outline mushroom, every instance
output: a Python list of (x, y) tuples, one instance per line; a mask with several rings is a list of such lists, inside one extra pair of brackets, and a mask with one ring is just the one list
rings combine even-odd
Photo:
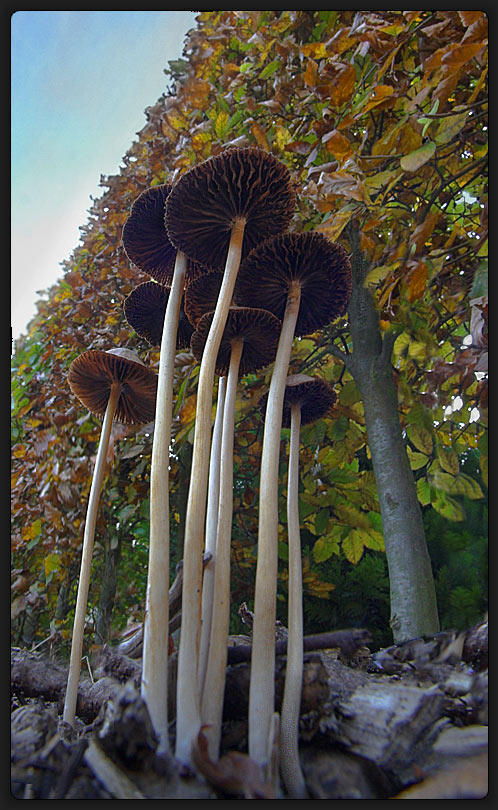
[(278, 559), (278, 478), (279, 448), (285, 387), (292, 346), (294, 337), (310, 333), (329, 323), (345, 311), (351, 291), (351, 267), (344, 249), (318, 233), (281, 234), (254, 249), (240, 266), (234, 297), (237, 304), (253, 306), (264, 300), (265, 307), (282, 319), (282, 327), (268, 397), (261, 459), (257, 564), (249, 704), (249, 755), (262, 766), (266, 762), (269, 725), (274, 709), (274, 667), (275, 663), (274, 632), (276, 609), (276, 586)]
[(288, 227), (295, 205), (295, 198), (287, 168), (271, 154), (255, 148), (231, 148), (185, 172), (174, 186), (166, 202), (165, 224), (172, 243), (191, 258), (212, 269), (224, 266), (224, 275), (199, 373), (191, 475), (185, 526), (184, 549), (184, 583), (182, 605), (182, 625), (178, 657), (176, 758), (188, 766), (191, 761), (191, 748), (201, 726), (198, 678), (201, 592), (202, 588), (202, 555), (210, 454), (212, 397), (216, 359), (233, 293), (233, 289), (241, 258), (263, 239), (284, 231)]
[[(166, 310), (170, 292), (169, 288), (153, 281), (141, 283), (128, 295), (124, 303), (124, 309), (127, 322), (138, 335), (146, 340), (153, 346), (160, 346), (162, 337)], [(186, 315), (182, 298), (179, 315), (176, 344), (178, 350), (190, 348), (190, 339), (194, 329)]]
[(144, 628), (144, 645), (141, 690), (159, 740), (159, 751), (169, 750), (167, 696), (165, 686), (168, 680), (169, 562), (169, 453), (173, 407), (173, 388), (174, 366), (182, 298), (187, 274), (196, 275), (201, 269), (194, 263), (188, 263), (185, 255), (171, 244), (164, 223), (165, 203), (171, 190), (169, 183), (147, 188), (135, 201), (123, 229), (122, 237), (123, 245), (129, 259), (138, 267), (162, 284), (171, 284), (161, 331), (157, 397), (150, 477), (150, 534), (148, 576)]
[[(304, 777), (300, 765), (298, 749), (298, 734), (303, 672), (303, 624), (301, 547), (298, 503), (300, 426), (311, 423), (327, 415), (333, 407), (337, 398), (331, 386), (321, 379), (302, 374), (287, 376), (283, 409), (282, 426), (290, 429), (287, 494), (287, 513), (289, 557), (287, 662), (280, 725), (280, 771), (289, 797), (293, 799), (308, 798)], [(267, 396), (261, 402), (261, 412), (265, 410), (267, 402)]]
[(226, 392), (227, 376), (219, 376), (216, 412), (211, 446), (207, 503), (205, 537), (205, 551), (204, 556), (209, 558), (203, 569), (201, 612), (201, 627), (199, 661), (199, 691), (201, 695), (205, 677), (210, 640), (212, 609), (214, 590), (215, 559), (218, 518), (221, 458), (222, 446), (223, 415)]
[(140, 424), (150, 422), (154, 417), (157, 383), (157, 375), (145, 366), (136, 353), (128, 349), (116, 348), (108, 351), (88, 350), (74, 360), (69, 371), (68, 379), (71, 390), (89, 410), (104, 418), (89, 497), (84, 533), (80, 573), (74, 619), (69, 670), (63, 717), (70, 725), (74, 725), (83, 641), (84, 626), (88, 597), (95, 529), (99, 501), (105, 469), (107, 452), (113, 420), (129, 424)]
[(191, 325), (195, 328), (202, 315), (215, 311), (224, 275), (222, 271), (213, 271), (200, 276), (190, 282), (186, 288), (185, 292), (184, 303), (185, 314)]
[[(207, 664), (201, 699), (201, 713), (202, 723), (207, 725), (206, 733), (210, 757), (218, 759), (225, 681), (230, 602), (230, 561), (233, 508), (233, 453), (235, 406), (238, 377), (262, 368), (274, 361), (280, 329), (280, 320), (265, 309), (231, 307), (229, 313), (217, 356), (216, 371), (222, 376), (227, 375), (226, 393), (223, 414), (219, 495), (216, 543), (214, 554), (214, 590)], [(191, 348), (196, 359), (201, 360), (209, 335), (214, 313), (209, 313), (202, 316), (192, 337)]]

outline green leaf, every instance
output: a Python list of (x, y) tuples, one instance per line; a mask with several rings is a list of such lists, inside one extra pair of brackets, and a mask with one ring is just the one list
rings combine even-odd
[(473, 283), (470, 294), (470, 300), (483, 297), (484, 296), (488, 297), (488, 261), (481, 261), (474, 273)]
[(439, 125), (434, 137), (435, 142), (438, 144), (443, 144), (448, 143), (454, 139), (465, 125), (469, 119), (467, 111), (453, 116), (449, 116), (443, 119)]
[(417, 481), (417, 495), (419, 502), (424, 506), (428, 506), (431, 502), (431, 489), (430, 485), (426, 479), (422, 478)]
[(330, 518), (330, 514), (329, 509), (322, 509), (316, 514), (314, 523), (316, 535), (323, 535), (327, 528), (329, 524)]
[(462, 506), (452, 498), (446, 495), (438, 494), (438, 496), (432, 503), (432, 505), (437, 512), (449, 520), (456, 521), (462, 521), (465, 517), (465, 513)]
[(463, 473), (459, 473), (458, 475), (451, 478), (450, 488), (448, 491), (453, 495), (459, 495), (464, 496), (470, 499), (479, 499), (483, 497), (483, 493), (479, 484), (475, 479)]
[(407, 435), (410, 440), (418, 450), (428, 456), (432, 453), (433, 444), (432, 435), (427, 429), (416, 424), (414, 424), (407, 427)]
[(289, 557), (289, 549), (287, 544), (281, 541), (278, 541), (278, 555), (279, 559), (281, 559), (285, 561), (288, 561)]
[(432, 158), (436, 150), (436, 144), (432, 141), (428, 141), (426, 144), (404, 156), (400, 160), (400, 164), (404, 171), (411, 172), (415, 172)]
[(315, 562), (323, 562), (328, 559), (334, 554), (339, 554), (339, 550), (340, 548), (338, 539), (334, 537), (325, 536), (317, 539), (313, 547), (312, 552)]
[(278, 69), (280, 64), (280, 60), (273, 60), (263, 69), (259, 75), (259, 79), (267, 79)]
[(459, 471), (459, 462), (457, 454), (453, 448), (446, 448), (439, 446), (436, 449), (437, 459), (442, 469), (447, 472), (453, 475), (457, 475)]
[(356, 384), (353, 380), (350, 380), (345, 383), (341, 389), (339, 396), (339, 401), (342, 405), (349, 406), (358, 402), (361, 400), (361, 395), (358, 388)]

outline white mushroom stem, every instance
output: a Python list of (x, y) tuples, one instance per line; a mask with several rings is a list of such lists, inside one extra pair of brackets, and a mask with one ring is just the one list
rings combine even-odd
[(211, 438), (212, 393), (217, 355), (227, 318), (241, 257), (245, 219), (236, 219), (233, 225), (223, 278), (213, 319), (204, 350), (199, 374), (191, 474), (186, 516), (184, 546), (184, 578), (182, 594), (182, 621), (178, 656), (176, 738), (175, 756), (183, 764), (190, 765), (192, 743), (197, 736), (200, 728), (199, 658), (202, 576), (202, 559)]
[(274, 710), (275, 629), (276, 611), (276, 587), (278, 563), (278, 473), (283, 404), (288, 369), (301, 297), (301, 288), (299, 282), (294, 282), (289, 290), (267, 402), (261, 462), (258, 537), (258, 553), (256, 574), (251, 673), (249, 696), (249, 756), (261, 766), (266, 765), (270, 725)]
[(204, 731), (208, 741), (208, 751), (211, 759), (218, 760), (225, 684), (230, 605), (230, 563), (233, 505), (233, 459), (235, 404), (239, 370), (243, 347), (243, 339), (236, 339), (232, 343), (224, 412), (221, 452), (220, 483), (214, 581), (214, 593), (208, 661), (201, 703), (201, 723), (209, 725)]
[(201, 632), (199, 667), (199, 688), (202, 695), (206, 670), (210, 639), (213, 597), (217, 531), (219, 499), (221, 447), (223, 422), (223, 415), (227, 378), (225, 374), (219, 378), (217, 405), (211, 448), (206, 523), (205, 552), (211, 554), (211, 558), (204, 567), (202, 591)]
[(107, 453), (112, 426), (121, 391), (121, 384), (116, 381), (111, 387), (103, 423), (88, 502), (84, 533), (81, 563), (74, 620), (68, 678), (63, 715), (63, 720), (74, 727), (83, 643), (84, 629), (91, 573), (91, 568), (96, 522), (101, 491), (106, 465)]
[(286, 673), (280, 725), (280, 767), (283, 780), (289, 797), (293, 799), (301, 799), (308, 798), (304, 777), (300, 765), (298, 747), (298, 733), (303, 671), (303, 626), (301, 546), (298, 503), (299, 455), (301, 412), (301, 403), (296, 403), (291, 406), (290, 440), (288, 470), (287, 511), (289, 564), (288, 597), (288, 629)]
[(173, 405), (173, 383), (179, 315), (185, 280), (186, 256), (178, 251), (164, 320), (160, 354), (150, 480), (150, 539), (144, 634), (141, 692), (148, 709), (154, 729), (159, 739), (158, 751), (163, 752), (169, 751), (168, 732), (167, 690), (168, 676), (168, 637), (169, 605), (168, 594), (170, 581), (169, 562), (169, 456)]

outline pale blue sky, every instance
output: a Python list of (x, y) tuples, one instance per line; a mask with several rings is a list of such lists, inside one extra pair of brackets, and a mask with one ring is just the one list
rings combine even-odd
[(93, 197), (100, 197), (104, 191), (99, 185), (100, 175), (118, 174), (122, 158), (146, 122), (144, 111), (166, 91), (172, 80), (162, 72), (171, 60), (181, 58), (186, 32), (195, 26), (195, 13), (186, 11), (18, 11), (11, 17), (12, 99), (11, 210), (12, 252), (11, 319), (14, 339), (26, 331), (27, 324), (36, 312), (37, 291), (44, 290), (62, 276), (61, 262), (68, 257), (79, 242), (79, 227), (85, 224)]

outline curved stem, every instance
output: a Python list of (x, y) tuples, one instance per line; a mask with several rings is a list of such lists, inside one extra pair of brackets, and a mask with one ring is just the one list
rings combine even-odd
[(144, 634), (141, 693), (149, 712), (154, 729), (159, 739), (158, 751), (164, 752), (169, 751), (167, 690), (168, 676), (169, 569), (169, 464), (173, 402), (173, 384), (179, 314), (185, 281), (186, 258), (183, 253), (177, 252), (172, 282), (164, 319), (160, 355), (150, 479), (150, 539)]
[(114, 383), (111, 387), (109, 398), (103, 422), (87, 509), (78, 587), (72, 638), (70, 661), (63, 716), (63, 720), (74, 726), (83, 644), (84, 627), (88, 598), (95, 530), (98, 508), (106, 464), (107, 452), (113, 419), (115, 414), (121, 391), (121, 383)]
[(217, 354), (225, 326), (240, 262), (245, 220), (239, 219), (234, 222), (223, 279), (209, 334), (204, 349), (199, 375), (191, 475), (185, 527), (184, 552), (184, 582), (182, 596), (182, 622), (178, 655), (176, 741), (175, 756), (181, 762), (190, 766), (192, 743), (200, 728), (200, 696), (198, 682), (202, 577), (202, 554), (204, 543), (204, 527), (210, 454), (212, 406), (212, 392)]
[(210, 552), (212, 556), (204, 568), (202, 591), (201, 632), (199, 663), (199, 688), (202, 695), (206, 670), (210, 639), (215, 571), (216, 541), (218, 517), (220, 478), (220, 467), (223, 417), (227, 379), (226, 375), (219, 378), (217, 407), (211, 447), (209, 475), (209, 483), (206, 522), (205, 552)]
[(278, 563), (278, 472), (283, 403), (287, 374), (300, 302), (301, 290), (299, 284), (294, 284), (289, 291), (267, 402), (261, 463), (258, 538), (258, 554), (256, 576), (251, 675), (249, 697), (249, 756), (262, 766), (266, 763), (269, 728), (274, 710), (275, 630), (276, 608), (276, 587)]
[(235, 403), (240, 362), (243, 349), (243, 340), (234, 340), (232, 345), (224, 411), (221, 452), (219, 504), (215, 559), (214, 593), (209, 651), (206, 674), (201, 704), (201, 722), (210, 726), (204, 731), (208, 741), (208, 751), (211, 759), (218, 760), (225, 684), (230, 603), (230, 561), (233, 508), (233, 458)]
[(302, 567), (298, 499), (300, 426), (301, 422), (301, 407), (299, 403), (291, 406), (290, 442), (288, 470), (287, 511), (289, 559), (288, 604), (288, 633), (286, 670), (280, 729), (280, 767), (283, 780), (290, 798), (295, 799), (308, 798), (304, 777), (300, 766), (298, 746), (298, 736), (303, 670), (303, 618), (302, 595)]

